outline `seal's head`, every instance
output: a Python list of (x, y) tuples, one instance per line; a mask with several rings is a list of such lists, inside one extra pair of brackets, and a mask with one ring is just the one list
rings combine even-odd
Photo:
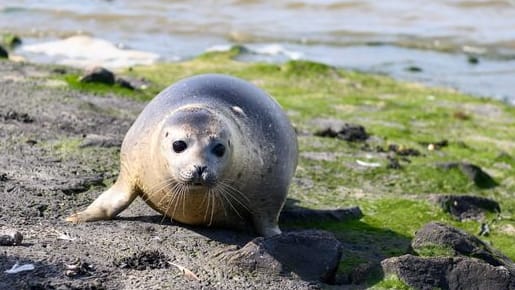
[(164, 156), (165, 166), (174, 181), (183, 185), (187, 185), (189, 190), (206, 190), (216, 185), (217, 181), (224, 178), (224, 173), (231, 162), (232, 158), (231, 141), (230, 142), (231, 135), (228, 129), (226, 122), (205, 108), (191, 107), (187, 107), (174, 112), (165, 122), (161, 132), (163, 142), (160, 142), (162, 156)]

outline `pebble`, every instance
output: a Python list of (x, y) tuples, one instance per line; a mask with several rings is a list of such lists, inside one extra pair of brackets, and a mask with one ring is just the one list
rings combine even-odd
[(0, 234), (0, 246), (13, 246), (20, 245), (23, 239), (23, 235), (19, 232), (14, 230), (9, 230)]

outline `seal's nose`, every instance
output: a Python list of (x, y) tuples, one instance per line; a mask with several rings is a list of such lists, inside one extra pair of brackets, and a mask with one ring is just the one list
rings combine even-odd
[(205, 171), (207, 168), (207, 166), (195, 166), (196, 172), (199, 177), (202, 176), (202, 175)]

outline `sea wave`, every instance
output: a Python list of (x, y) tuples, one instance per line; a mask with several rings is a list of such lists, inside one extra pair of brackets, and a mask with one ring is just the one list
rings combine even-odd
[(101, 65), (108, 68), (116, 68), (127, 67), (135, 65), (147, 65), (155, 63), (160, 57), (158, 54), (154, 53), (136, 50), (120, 48), (106, 40), (83, 35), (79, 35), (60, 40), (25, 45), (20, 48), (20, 52), (31, 54), (34, 58), (41, 57), (46, 57), (56, 63), (80, 67), (86, 67), (94, 65)]

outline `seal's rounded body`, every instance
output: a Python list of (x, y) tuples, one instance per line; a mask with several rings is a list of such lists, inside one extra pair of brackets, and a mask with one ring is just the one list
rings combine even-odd
[(277, 103), (262, 90), (243, 80), (223, 75), (207, 74), (185, 79), (174, 84), (163, 91), (149, 103), (126, 134), (121, 150), (121, 167), (119, 176), (115, 184), (101, 195), (85, 210), (67, 218), (72, 222), (110, 219), (123, 210), (139, 195), (154, 209), (183, 224), (224, 226), (239, 228), (251, 221), (258, 234), (269, 236), (280, 233), (277, 225), (279, 213), (284, 204), (290, 182), (295, 171), (298, 153), (296, 135), (286, 115)]

